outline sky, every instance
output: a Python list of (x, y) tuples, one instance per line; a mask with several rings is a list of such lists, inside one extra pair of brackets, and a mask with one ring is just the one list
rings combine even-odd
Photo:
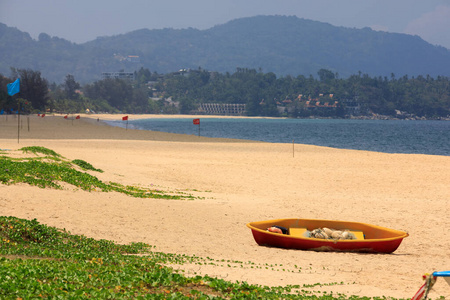
[(375, 30), (416, 35), (434, 45), (439, 45), (450, 49), (450, 0), (125, 0), (0, 0), (0, 22), (30, 34), (36, 40), (41, 32), (77, 43), (83, 43), (101, 36), (111, 36), (145, 28), (150, 29), (172, 28), (181, 29), (190, 27), (203, 30), (235, 19), (260, 15), (284, 15), (324, 22), (337, 26), (356, 28), (370, 27)]

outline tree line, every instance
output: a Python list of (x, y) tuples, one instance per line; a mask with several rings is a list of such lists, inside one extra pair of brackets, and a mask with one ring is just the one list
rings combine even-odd
[[(436, 77), (424, 76), (396, 78), (394, 74), (389, 77), (372, 77), (366, 74), (359, 73), (346, 78), (339, 78), (339, 74), (326, 69), (319, 70), (316, 77), (300, 75), (296, 77), (288, 76), (277, 77), (273, 72), (264, 73), (260, 70), (239, 68), (233, 73), (210, 72), (202, 69), (188, 70), (166, 74), (161, 74), (142, 68), (135, 72), (135, 80), (126, 80), (114, 78), (103, 79), (82, 86), (72, 75), (68, 74), (62, 84), (49, 84), (39, 71), (28, 69), (12, 69), (10, 78), (0, 75), (0, 110), (7, 112), (16, 112), (20, 101), (21, 112), (27, 113), (48, 111), (64, 113), (78, 113), (87, 111), (117, 113), (180, 113), (185, 114), (196, 112), (202, 103), (223, 103), (246, 104), (246, 113), (250, 116), (262, 116), (307, 117), (311, 116), (330, 117), (345, 117), (351, 114), (369, 115), (377, 114), (395, 117), (401, 115), (410, 115), (427, 118), (448, 118), (450, 114), (450, 82), (448, 77), (440, 76)], [(7, 93), (6, 85), (17, 78), (21, 78), (20, 94), (11, 98)], [(348, 110), (348, 106), (359, 107), (358, 112)]]

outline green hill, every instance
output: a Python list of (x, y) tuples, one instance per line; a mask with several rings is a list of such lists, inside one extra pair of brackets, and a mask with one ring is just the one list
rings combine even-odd
[(153, 30), (143, 29), (124, 34), (108, 37), (101, 37), (83, 44), (75, 44), (65, 40), (42, 33), (36, 41), (28, 34), (0, 23), (0, 72), (8, 77), (11, 67), (39, 70), (50, 82), (62, 82), (67, 74), (73, 74), (78, 81), (84, 83), (100, 79), (102, 72), (113, 71), (135, 71), (142, 67), (161, 73), (169, 73), (183, 68), (202, 69), (223, 72), (234, 72), (238, 68), (252, 68), (281, 75), (316, 75), (318, 70), (324, 68), (337, 73), (344, 78), (361, 71), (372, 76), (410, 75), (450, 76), (450, 50), (429, 44), (417, 36), (374, 31), (368, 28), (358, 29), (338, 27), (325, 23), (302, 19), (292, 16), (259, 16), (239, 19), (206, 30), (188, 29), (165, 29)]

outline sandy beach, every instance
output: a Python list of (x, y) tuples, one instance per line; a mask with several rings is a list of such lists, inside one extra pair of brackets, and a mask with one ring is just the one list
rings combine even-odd
[[(64, 119), (62, 115), (42, 117), (34, 116), (22, 117), (19, 126), (15, 116), (0, 116), (0, 148), (7, 153), (26, 146), (44, 146), (71, 160), (82, 159), (105, 172), (95, 175), (103, 180), (145, 187), (155, 187), (169, 191), (182, 191), (196, 196), (195, 200), (166, 200), (133, 198), (119, 193), (87, 192), (68, 187), (63, 190), (42, 189), (22, 184), (10, 186), (0, 185), (0, 215), (31, 219), (36, 218), (39, 222), (98, 239), (108, 239), (119, 243), (142, 242), (156, 246), (155, 251), (193, 255), (232, 262), (223, 264), (173, 266), (185, 269), (187, 275), (206, 274), (227, 280), (274, 286), (293, 284), (331, 284), (307, 289), (352, 295), (411, 298), (423, 282), (421, 275), (435, 271), (450, 270), (450, 215), (450, 157), (412, 154), (391, 154), (330, 148), (296, 144), (293, 156), (292, 145), (209, 138), (111, 127), (102, 120), (121, 120), (122, 115), (81, 115), (80, 120)], [(249, 229), (244, 225), (248, 222), (280, 218), (306, 218), (342, 220), (368, 223), (405, 231), (410, 235), (393, 254), (386, 255), (303, 251), (261, 247), (255, 243)], [(450, 300), (450, 287), (441, 279), (428, 297), (434, 298), (442, 296)], [(129, 119), (163, 116), (130, 115)], [(269, 268), (255, 268), (249, 262)]]

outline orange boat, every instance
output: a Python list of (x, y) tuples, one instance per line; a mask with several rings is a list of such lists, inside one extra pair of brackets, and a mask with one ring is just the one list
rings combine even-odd
[[(363, 223), (355, 222), (324, 220), (308, 219), (279, 219), (275, 220), (271, 220), (247, 223), (247, 225), (251, 230), (256, 243), (261, 246), (277, 247), (281, 248), (292, 249), (320, 251), (338, 251), (353, 252), (376, 253), (392, 253), (398, 248), (404, 238), (408, 237), (408, 233), (401, 231)], [(342, 231), (346, 231), (350, 233), (352, 239), (334, 239), (316, 238), (310, 237), (310, 233), (315, 229), (324, 227)], [(279, 226), (289, 229), (287, 234), (275, 233), (267, 231), (268, 227)]]

